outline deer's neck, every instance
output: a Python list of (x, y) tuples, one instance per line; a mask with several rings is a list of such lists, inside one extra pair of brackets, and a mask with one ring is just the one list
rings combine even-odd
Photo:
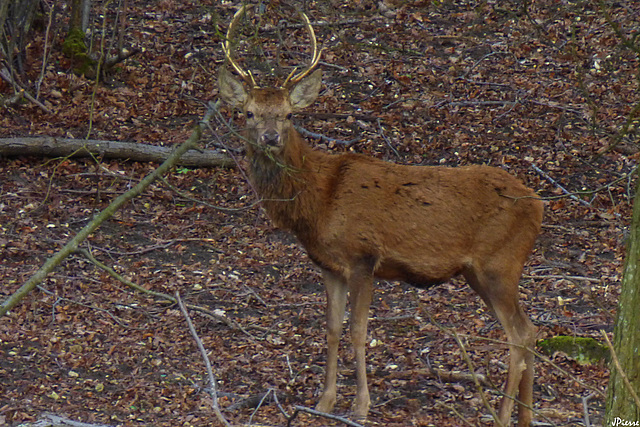
[(281, 155), (271, 157), (262, 151), (249, 146), (248, 153), (250, 158), (252, 183), (257, 191), (268, 214), (277, 226), (293, 231), (303, 243), (314, 240), (317, 230), (318, 218), (322, 216), (328, 201), (335, 176), (336, 161), (338, 157), (314, 150), (306, 144), (295, 130), (291, 129), (284, 149)]

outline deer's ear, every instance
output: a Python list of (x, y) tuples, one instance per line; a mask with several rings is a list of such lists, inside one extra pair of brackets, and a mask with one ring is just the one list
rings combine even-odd
[(242, 83), (233, 77), (233, 75), (224, 67), (222, 67), (219, 72), (218, 81), (219, 91), (219, 95), (221, 99), (232, 107), (241, 109), (244, 105), (247, 98), (247, 94)]
[(312, 104), (318, 96), (322, 81), (322, 70), (316, 70), (316, 71), (299, 82), (290, 90), (290, 99), (293, 110), (299, 110)]

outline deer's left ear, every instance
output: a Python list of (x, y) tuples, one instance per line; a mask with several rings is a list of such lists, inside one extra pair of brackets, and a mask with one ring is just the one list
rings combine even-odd
[(290, 89), (290, 99), (293, 110), (299, 110), (312, 104), (318, 96), (321, 87), (322, 79), (322, 70), (317, 70), (299, 82)]

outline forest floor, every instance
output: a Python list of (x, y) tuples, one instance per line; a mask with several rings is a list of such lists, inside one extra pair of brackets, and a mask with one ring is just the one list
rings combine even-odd
[[(638, 59), (621, 42), (610, 21), (628, 35), (640, 21), (639, 2), (534, 2), (525, 10), (516, 2), (418, 1), (326, 1), (306, 2), (322, 51), (323, 91), (315, 104), (296, 116), (296, 124), (318, 135), (307, 140), (318, 149), (336, 152), (353, 151), (404, 164), (457, 166), (482, 163), (505, 169), (545, 197), (544, 225), (521, 281), (521, 302), (538, 328), (538, 339), (561, 335), (602, 339), (601, 331), (612, 333), (622, 273), (638, 155), (636, 119), (616, 146), (609, 149), (638, 100)], [(242, 141), (227, 128), (230, 119), (241, 129), (242, 116), (225, 108), (203, 137), (202, 146), (234, 154), (238, 168), (177, 168), (165, 179), (181, 193), (159, 181), (119, 211), (83, 244), (97, 259), (144, 288), (173, 295), (178, 290), (185, 301), (205, 307), (234, 322), (225, 323), (195, 312), (190, 313), (214, 367), (224, 416), (234, 425), (286, 425), (285, 417), (269, 396), (259, 407), (260, 397), (271, 389), (289, 415), (296, 404), (314, 408), (322, 388), (325, 357), (324, 291), (319, 273), (291, 234), (275, 228), (265, 215), (243, 173)], [(204, 364), (179, 308), (128, 287), (78, 253), (70, 257), (0, 322), (0, 426), (35, 421), (45, 412), (88, 423), (125, 426), (219, 426), (212, 409)], [(207, 101), (217, 99), (217, 70), (224, 64), (221, 37), (240, 2), (130, 0), (124, 41), (141, 51), (114, 68), (101, 83), (76, 75), (61, 49), (67, 12), (58, 8), (44, 57), (46, 18), (28, 47), (22, 84), (31, 94), (43, 69), (39, 97), (50, 113), (29, 102), (1, 109), (0, 137), (40, 135), (125, 141), (170, 146), (183, 142), (204, 113)], [(489, 411), (475, 383), (431, 375), (429, 369), (470, 372), (463, 353), (467, 352), (475, 370), (496, 386), (481, 388), (492, 409), (497, 407), (508, 360), (503, 331), (484, 304), (461, 279), (422, 291), (399, 283), (379, 282), (371, 309), (367, 356), (372, 407), (367, 426), (431, 426), (490, 425)], [(121, 160), (0, 157), (0, 299), (10, 295), (104, 207), (158, 166)], [(534, 393), (537, 425), (602, 425), (608, 370), (605, 363), (582, 365), (564, 353), (537, 358)], [(300, 23), (285, 1), (264, 2), (261, 59), (242, 46), (238, 57), (265, 85), (275, 82), (264, 65), (275, 66), (276, 22)], [(355, 391), (353, 358), (345, 331), (340, 356), (337, 414), (347, 414)], [(281, 32), (280, 50), (288, 65), (308, 61), (309, 51), (305, 30), (293, 25)], [(117, 3), (95, 1), (92, 28), (115, 28)], [(343, 425), (337, 421), (302, 413), (291, 424), (295, 426)], [(12, 97), (14, 89), (0, 80), (0, 97)]]

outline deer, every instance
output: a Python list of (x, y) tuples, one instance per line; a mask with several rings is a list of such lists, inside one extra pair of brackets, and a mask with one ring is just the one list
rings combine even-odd
[(351, 310), (350, 331), (356, 366), (356, 394), (351, 412), (359, 419), (366, 418), (371, 404), (367, 382), (365, 352), (368, 316), (375, 280), (402, 281), (423, 289), (441, 283), (461, 274), (498, 319), (506, 334), (510, 360), (504, 392), (497, 415), (496, 425), (509, 426), (514, 405), (518, 403), (518, 426), (529, 426), (532, 419), (534, 364), (535, 327), (519, 303), (519, 281), (542, 225), (543, 202), (517, 178), (501, 168), (479, 165), (453, 167), (437, 166), (402, 165), (355, 153), (332, 154), (311, 147), (293, 126), (292, 115), (313, 103), (319, 95), (323, 72), (316, 68), (321, 55), (312, 26), (307, 16), (301, 13), (312, 45), (313, 55), (307, 68), (294, 75), (295, 68), (280, 87), (259, 87), (251, 72), (243, 70), (232, 57), (230, 44), (235, 26), (245, 10), (244, 5), (235, 13), (222, 46), (227, 61), (238, 75), (238, 79), (223, 64), (218, 73), (219, 97), (231, 107), (242, 111), (246, 120), (244, 135), (250, 180), (268, 216), (277, 227), (291, 231), (304, 247), (309, 257), (321, 270), (327, 298), (326, 321), (327, 350), (324, 387), (315, 410), (331, 413), (337, 400), (338, 350), (348, 298)]

